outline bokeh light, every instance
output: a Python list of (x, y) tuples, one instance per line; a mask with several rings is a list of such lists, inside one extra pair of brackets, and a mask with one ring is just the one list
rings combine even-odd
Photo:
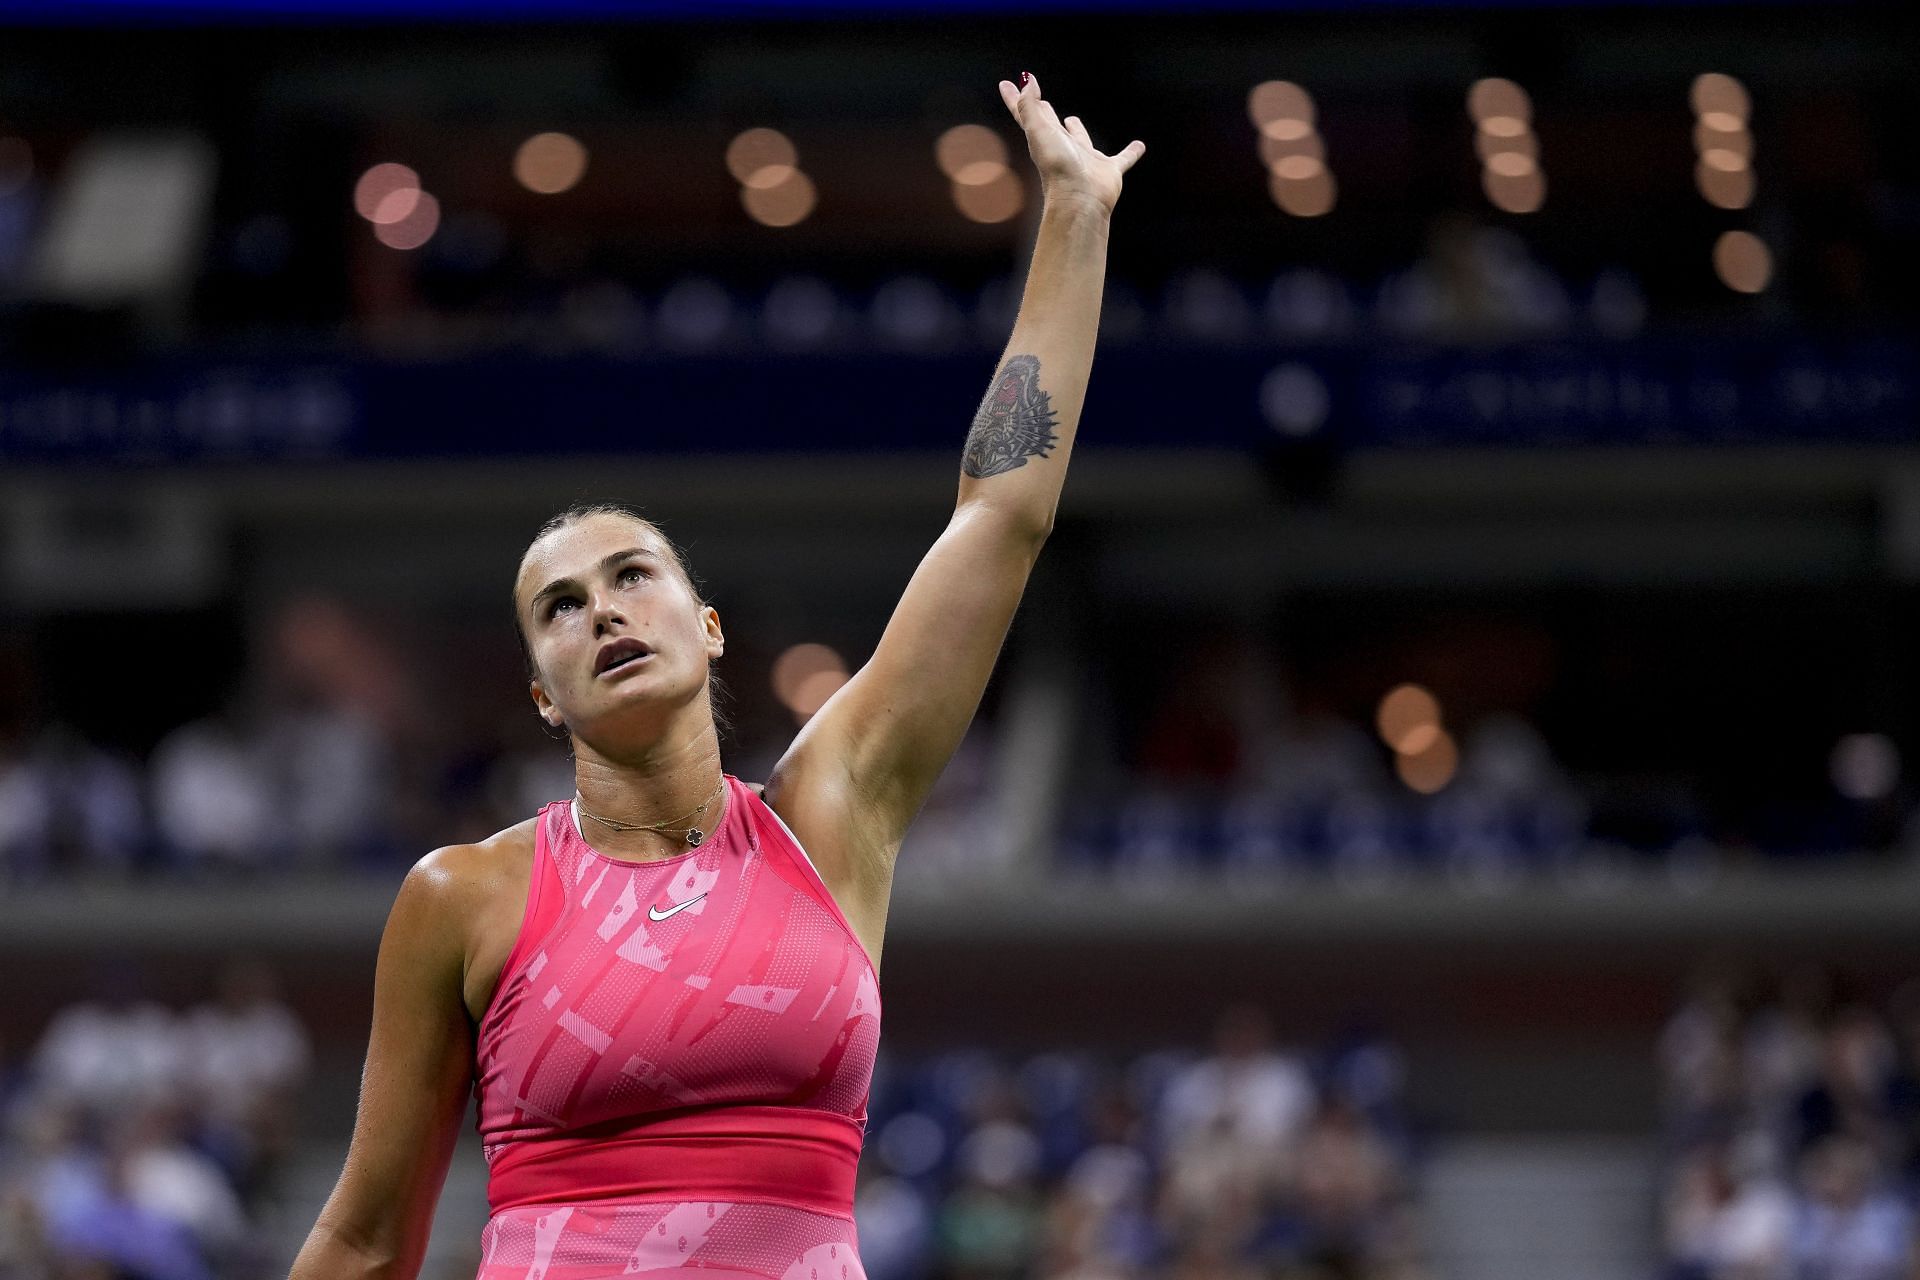
[(384, 223), (376, 222), (373, 227), (374, 236), (384, 245), (399, 250), (410, 250), (418, 248), (428, 242), (439, 228), (441, 218), (439, 202), (430, 193), (419, 191), (408, 212), (398, 220)]
[(1710, 113), (1717, 113), (1732, 117), (1737, 123), (1744, 124), (1750, 116), (1750, 97), (1741, 82), (1729, 75), (1721, 73), (1706, 73), (1697, 77), (1691, 86), (1690, 101), (1697, 116), (1704, 117)]
[(1694, 133), (1694, 143), (1697, 151), (1704, 154), (1714, 151), (1730, 151), (1738, 155), (1743, 162), (1751, 159), (1754, 148), (1752, 135), (1743, 129), (1727, 132), (1706, 129), (1702, 126), (1696, 126)]
[(969, 163), (952, 176), (954, 182), (963, 186), (983, 186), (1000, 180), (1008, 171), (1008, 166), (1000, 162), (989, 160), (980, 160)]
[(1398, 753), (1395, 762), (1396, 772), (1404, 784), (1416, 792), (1427, 795), (1435, 794), (1446, 787), (1453, 779), (1459, 764), (1458, 750), (1451, 736), (1442, 729), (1437, 729), (1424, 747), (1416, 753)]
[(1545, 181), (1540, 169), (1538, 140), (1531, 127), (1532, 107), (1527, 93), (1513, 81), (1501, 78), (1487, 78), (1474, 82), (1467, 95), (1467, 108), (1476, 125), (1475, 151), (1482, 161), (1482, 187), (1490, 203), (1502, 211), (1519, 214), (1536, 212), (1544, 202)]
[(1494, 154), (1486, 159), (1485, 165), (1488, 172), (1503, 178), (1519, 178), (1536, 172), (1538, 167), (1533, 156), (1523, 151), (1507, 151)]
[(1512, 118), (1524, 125), (1531, 121), (1531, 102), (1525, 91), (1513, 81), (1501, 78), (1486, 78), (1475, 82), (1470, 88), (1467, 100), (1468, 110), (1474, 120), (1482, 124), (1496, 117)]
[(1516, 138), (1530, 133), (1530, 125), (1527, 119), (1516, 115), (1496, 114), (1477, 119), (1478, 133), (1489, 138)]
[(998, 176), (991, 181), (975, 185), (956, 183), (951, 188), (955, 205), (963, 215), (974, 222), (989, 224), (1007, 221), (1019, 213), (1025, 202), (1025, 188), (1011, 170), (1003, 167)]
[(1268, 135), (1262, 135), (1259, 145), (1259, 151), (1263, 161), (1270, 169), (1289, 159), (1305, 156), (1318, 161), (1324, 161), (1325, 155), (1323, 142), (1317, 133), (1310, 131), (1296, 138), (1281, 139)]
[[(364, 172), (354, 186), (353, 201), (356, 212), (364, 219), (378, 222), (384, 213), (388, 223), (404, 219), (412, 210), (414, 201), (406, 200), (404, 192), (419, 193), (421, 185), (418, 174), (410, 167), (399, 163), (387, 162), (374, 165)], [(393, 199), (397, 194), (402, 198), (397, 202)]]
[(1516, 214), (1526, 214), (1538, 211), (1543, 206), (1546, 189), (1545, 177), (1536, 168), (1522, 174), (1510, 175), (1499, 173), (1488, 167), (1482, 174), (1482, 187), (1490, 202), (1503, 211)]
[(1830, 776), (1837, 791), (1849, 799), (1865, 802), (1881, 799), (1892, 793), (1899, 780), (1901, 767), (1900, 755), (1892, 739), (1882, 733), (1856, 733), (1843, 736), (1836, 743), (1830, 758)]
[(1004, 168), (1008, 161), (1007, 149), (999, 135), (987, 127), (976, 124), (963, 124), (952, 127), (940, 135), (935, 144), (936, 164), (949, 179), (973, 185), (981, 185), (993, 177), (967, 179), (962, 176), (982, 165)]
[(403, 221), (414, 213), (425, 193), (417, 187), (404, 187), (388, 192), (378, 203), (367, 219), (378, 225), (392, 225)]
[(1319, 217), (1334, 209), (1337, 198), (1337, 186), (1331, 173), (1322, 166), (1317, 173), (1301, 181), (1290, 180), (1275, 173), (1270, 180), (1269, 187), (1270, 193), (1276, 204), (1285, 212), (1296, 217)]
[(776, 657), (770, 672), (771, 686), (777, 698), (790, 709), (795, 706), (802, 687), (808, 680), (824, 672), (846, 673), (847, 667), (843, 658), (834, 649), (824, 644), (807, 642), (792, 645)]
[(1752, 294), (1764, 290), (1772, 277), (1772, 255), (1763, 241), (1751, 232), (1740, 230), (1730, 230), (1721, 235), (1714, 246), (1713, 261), (1716, 272), (1727, 287), (1738, 292)]
[(767, 190), (781, 186), (791, 180), (799, 171), (794, 165), (780, 163), (765, 165), (753, 171), (742, 183), (745, 188)]
[(793, 143), (783, 134), (776, 130), (762, 127), (747, 129), (732, 139), (726, 151), (725, 160), (730, 173), (739, 182), (750, 185), (753, 175), (763, 168), (774, 165), (798, 167), (798, 155)]
[(1390, 690), (1382, 699), (1376, 711), (1375, 723), (1382, 740), (1399, 754), (1417, 754), (1431, 745), (1441, 728), (1441, 710), (1437, 700), (1424, 686), (1405, 682)]
[(1736, 150), (1743, 158), (1750, 158), (1753, 151), (1753, 137), (1746, 129), (1721, 130), (1711, 129), (1702, 124), (1696, 124), (1693, 134), (1693, 140), (1697, 151), (1703, 152), (1714, 149)]
[(1731, 171), (1710, 166), (1703, 161), (1695, 167), (1696, 184), (1703, 198), (1717, 207), (1730, 210), (1743, 209), (1751, 203), (1755, 193), (1755, 179), (1751, 168), (1744, 167)]
[(811, 214), (817, 202), (817, 193), (813, 182), (807, 175), (795, 169), (787, 168), (778, 183), (765, 187), (749, 184), (742, 187), (741, 200), (748, 214), (757, 222), (770, 227), (786, 227), (796, 225)]
[(1296, 155), (1283, 158), (1273, 166), (1274, 176), (1288, 182), (1301, 182), (1311, 179), (1325, 171), (1325, 167), (1322, 161), (1310, 155)]
[(850, 677), (846, 671), (820, 671), (808, 677), (800, 683), (790, 704), (790, 708), (798, 719), (804, 720), (817, 713), (836, 692), (847, 683)]
[(1536, 136), (1528, 129), (1514, 135), (1495, 135), (1477, 132), (1475, 139), (1475, 152), (1484, 163), (1494, 155), (1520, 153), (1531, 159), (1538, 159), (1538, 145)]
[[(1297, 84), (1282, 80), (1271, 80), (1256, 85), (1249, 93), (1247, 108), (1252, 123), (1263, 132), (1284, 122), (1299, 122), (1311, 127), (1315, 120), (1315, 107), (1310, 94)], [(1291, 132), (1292, 125), (1283, 128)]]
[(513, 164), (514, 177), (527, 189), (542, 194), (557, 194), (569, 190), (583, 178), (588, 162), (588, 152), (580, 142), (569, 135), (557, 132), (544, 132), (528, 138), (518, 147)]

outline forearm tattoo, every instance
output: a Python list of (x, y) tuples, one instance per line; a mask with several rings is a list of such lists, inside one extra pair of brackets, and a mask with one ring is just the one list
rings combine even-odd
[(1008, 359), (972, 422), (963, 458), (963, 472), (973, 478), (986, 478), (1024, 466), (1028, 457), (1045, 457), (1057, 441), (1053, 430), (1058, 420), (1047, 393), (1038, 386), (1039, 362), (1034, 355), (1018, 355)]

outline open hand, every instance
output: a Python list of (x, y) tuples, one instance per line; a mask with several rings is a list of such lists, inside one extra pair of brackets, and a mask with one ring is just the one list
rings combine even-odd
[(1145, 144), (1137, 139), (1112, 156), (1096, 150), (1082, 121), (1075, 115), (1059, 119), (1052, 105), (1042, 97), (1038, 78), (1029, 76), (1023, 89), (1006, 80), (998, 83), (1001, 97), (1025, 133), (1032, 158), (1040, 177), (1044, 196), (1049, 200), (1080, 198), (1091, 200), (1104, 212), (1111, 212), (1120, 195), (1123, 175), (1145, 153)]

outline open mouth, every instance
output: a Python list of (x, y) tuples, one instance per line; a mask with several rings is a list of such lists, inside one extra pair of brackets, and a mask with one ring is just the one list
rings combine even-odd
[(598, 656), (596, 662), (596, 676), (603, 676), (623, 668), (630, 667), (652, 656), (652, 651), (643, 644), (636, 641), (618, 641), (607, 646)]

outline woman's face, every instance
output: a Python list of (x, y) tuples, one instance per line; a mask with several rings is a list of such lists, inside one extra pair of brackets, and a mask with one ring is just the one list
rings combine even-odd
[(613, 730), (621, 741), (659, 736), (670, 717), (690, 706), (705, 707), (708, 664), (725, 650), (717, 612), (698, 601), (668, 548), (649, 527), (617, 515), (593, 515), (578, 520), (536, 541), (524, 559), (514, 593), (536, 673), (529, 689), (543, 719), (591, 740)]

